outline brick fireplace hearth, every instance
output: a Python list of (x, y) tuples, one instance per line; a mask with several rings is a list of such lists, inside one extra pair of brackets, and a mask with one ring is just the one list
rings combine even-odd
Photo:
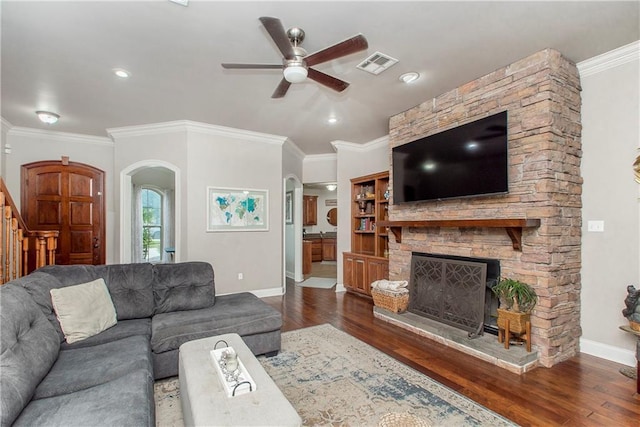
[(395, 280), (409, 280), (412, 252), (417, 252), (499, 259), (503, 277), (516, 278), (531, 284), (539, 294), (539, 302), (532, 316), (532, 342), (538, 352), (539, 364), (549, 367), (579, 353), (580, 334), (581, 200), (582, 179), (580, 173), (581, 148), (580, 99), (580, 83), (577, 67), (554, 50), (548, 48), (392, 117), (390, 121), (390, 143), (392, 147), (502, 111), (508, 111), (509, 191), (508, 195), (391, 205), (389, 215), (390, 221), (458, 220), (465, 219), (524, 218), (540, 219), (540, 227), (522, 229), (522, 249), (516, 251), (504, 228), (403, 227), (401, 244), (390, 238), (389, 242), (390, 279)]

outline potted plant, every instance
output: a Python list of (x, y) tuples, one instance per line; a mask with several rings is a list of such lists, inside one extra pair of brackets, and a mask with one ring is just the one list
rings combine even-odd
[(503, 342), (503, 330), (506, 334), (505, 347), (508, 348), (509, 338), (509, 333), (521, 334), (526, 333), (527, 351), (530, 351), (530, 314), (537, 302), (537, 295), (534, 289), (529, 285), (518, 280), (514, 279), (503, 278), (492, 290), (500, 300), (500, 306), (497, 311), (498, 315), (499, 341)]

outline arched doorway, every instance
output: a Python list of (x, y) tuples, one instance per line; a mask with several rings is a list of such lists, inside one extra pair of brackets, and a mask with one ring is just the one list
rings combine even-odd
[[(120, 262), (124, 263), (135, 262), (177, 262), (181, 260), (180, 226), (180, 172), (178, 168), (170, 163), (158, 160), (146, 160), (131, 165), (123, 170), (120, 175)], [(143, 190), (153, 190), (160, 197), (161, 205), (157, 206), (160, 212), (160, 218), (152, 218), (146, 225), (143, 218), (144, 212), (141, 195)], [(144, 247), (144, 231), (147, 227), (150, 233), (156, 232), (157, 236), (149, 234), (148, 249), (155, 250), (153, 260), (145, 256)]]
[(284, 223), (283, 227), (284, 233), (284, 268), (285, 276), (283, 279), (283, 285), (286, 284), (286, 278), (291, 279), (296, 282), (300, 282), (304, 280), (302, 269), (302, 184), (299, 178), (294, 175), (288, 175), (284, 180), (285, 196), (283, 212), (286, 212), (283, 216)]

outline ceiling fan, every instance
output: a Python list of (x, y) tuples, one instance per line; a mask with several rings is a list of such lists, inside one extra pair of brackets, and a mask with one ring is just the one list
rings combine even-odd
[(349, 83), (314, 69), (311, 66), (329, 61), (357, 52), (367, 49), (368, 45), (366, 38), (360, 34), (309, 55), (299, 44), (304, 40), (305, 34), (301, 28), (293, 27), (286, 32), (279, 18), (267, 17), (259, 17), (260, 20), (282, 54), (284, 59), (281, 65), (269, 64), (251, 64), (221, 63), (222, 67), (226, 69), (283, 69), (283, 78), (272, 95), (272, 98), (283, 98), (292, 83), (298, 83), (304, 81), (307, 77), (336, 91), (341, 92), (348, 87)]

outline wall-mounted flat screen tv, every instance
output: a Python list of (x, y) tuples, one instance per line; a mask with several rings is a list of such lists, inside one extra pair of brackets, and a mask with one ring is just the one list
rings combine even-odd
[(392, 148), (393, 204), (400, 203), (508, 193), (508, 156), (507, 111), (494, 115)]

